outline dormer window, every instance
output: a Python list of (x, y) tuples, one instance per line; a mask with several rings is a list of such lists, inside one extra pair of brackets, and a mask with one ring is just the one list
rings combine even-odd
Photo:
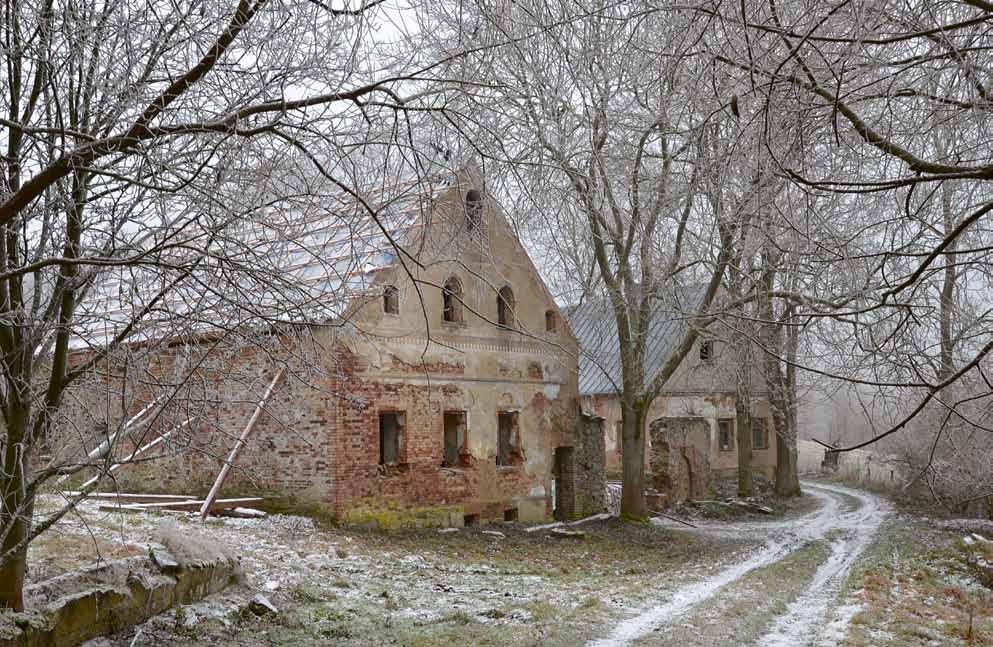
[(396, 286), (392, 285), (385, 285), (383, 293), (383, 309), (384, 313), (388, 314), (399, 315), (399, 292)]
[(507, 327), (513, 327), (514, 321), (514, 317), (515, 301), (512, 289), (508, 285), (499, 290), (497, 298), (497, 322), (500, 326)]
[(479, 228), (483, 205), (483, 197), (481, 192), (476, 189), (471, 189), (466, 193), (464, 206), (465, 212), (465, 219), (466, 229), (468, 233), (472, 233)]
[(545, 326), (546, 332), (556, 332), (558, 325), (558, 320), (557, 313), (553, 310), (550, 309), (545, 312)]
[(462, 307), (463, 291), (461, 283), (458, 278), (453, 276), (446, 281), (443, 287), (443, 321), (453, 323), (463, 322)]

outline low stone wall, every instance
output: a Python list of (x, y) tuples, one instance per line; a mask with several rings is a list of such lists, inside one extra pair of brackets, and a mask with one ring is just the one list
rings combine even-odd
[(235, 562), (225, 559), (181, 565), (161, 551), (158, 564), (148, 557), (135, 557), (92, 566), (28, 587), (24, 592), (31, 610), (21, 613), (0, 613), (0, 647), (72, 647), (95, 637), (113, 634), (145, 621), (177, 604), (188, 604), (226, 588), (236, 580), (238, 567)]

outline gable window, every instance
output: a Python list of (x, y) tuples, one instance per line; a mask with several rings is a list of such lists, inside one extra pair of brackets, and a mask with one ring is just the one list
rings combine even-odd
[(733, 431), (734, 427), (732, 419), (720, 419), (718, 422), (718, 443), (720, 451), (730, 451), (734, 449), (734, 440)]
[(468, 458), (466, 414), (464, 411), (445, 411), (443, 418), (443, 440), (444, 446), (442, 467), (450, 467), (465, 466), (468, 462)]
[(545, 326), (546, 332), (556, 332), (558, 327), (558, 320), (557, 313), (553, 310), (550, 309), (545, 312)]
[(520, 443), (520, 436), (517, 412), (499, 412), (498, 417), (498, 429), (496, 465), (501, 466), (517, 465), (524, 461)]
[(713, 340), (702, 340), (699, 345), (699, 359), (703, 362), (710, 362), (714, 358)]
[(401, 456), (402, 438), (405, 426), (405, 414), (401, 412), (380, 412), (379, 417), (379, 465), (393, 465), (401, 462)]
[(384, 287), (383, 296), (383, 309), (384, 313), (397, 315), (399, 312), (399, 292), (396, 286), (388, 285)]
[(463, 291), (461, 283), (458, 278), (453, 276), (446, 281), (443, 287), (443, 321), (448, 322), (457, 323), (463, 321), (462, 308)]
[(766, 418), (752, 418), (752, 445), (753, 449), (767, 449), (769, 446), (769, 420)]
[(500, 326), (508, 327), (512, 327), (514, 322), (514, 317), (515, 301), (512, 289), (508, 286), (505, 286), (499, 290), (497, 298), (497, 321)]
[(466, 193), (464, 206), (466, 230), (470, 234), (479, 227), (483, 204), (483, 200), (481, 192), (476, 189), (471, 189)]

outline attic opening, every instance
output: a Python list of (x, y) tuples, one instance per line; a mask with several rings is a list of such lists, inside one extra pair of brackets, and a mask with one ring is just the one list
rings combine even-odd
[(397, 287), (393, 285), (388, 285), (384, 287), (383, 294), (383, 309), (384, 313), (397, 315), (399, 312), (399, 292)]
[(713, 349), (713, 340), (702, 340), (699, 345), (699, 359), (703, 362), (709, 362), (714, 358)]
[(545, 312), (545, 328), (546, 332), (556, 332), (558, 327), (558, 320), (557, 313), (553, 310), (550, 309)]
[(515, 300), (513, 292), (510, 286), (505, 286), (499, 290), (497, 298), (497, 322), (500, 326), (509, 327), (513, 327), (514, 318)]
[(443, 302), (443, 321), (453, 323), (458, 323), (463, 321), (462, 305), (463, 295), (462, 285), (458, 278), (453, 276), (448, 279), (445, 283), (442, 290)]
[(471, 189), (466, 193), (464, 202), (465, 220), (465, 224), (467, 232), (471, 233), (479, 228), (482, 213), (483, 201), (482, 193), (477, 189)]

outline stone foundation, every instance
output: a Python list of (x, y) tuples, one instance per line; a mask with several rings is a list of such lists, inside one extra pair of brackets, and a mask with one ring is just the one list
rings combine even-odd
[(95, 637), (113, 634), (145, 621), (177, 604), (188, 604), (224, 589), (236, 580), (237, 564), (229, 559), (160, 568), (149, 557), (136, 557), (88, 567), (29, 587), (25, 590), (26, 599), (34, 609), (21, 613), (0, 613), (0, 647), (72, 647)]

